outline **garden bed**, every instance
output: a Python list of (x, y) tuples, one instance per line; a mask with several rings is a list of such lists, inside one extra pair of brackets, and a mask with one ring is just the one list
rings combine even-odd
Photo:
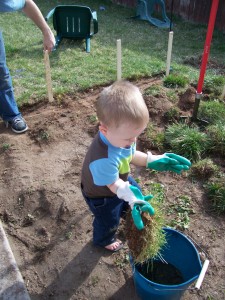
[[(97, 130), (97, 124), (95, 116), (95, 101), (102, 87), (98, 87), (79, 94), (58, 97), (53, 105), (45, 102), (21, 108), (29, 127), (27, 134), (15, 135), (1, 123), (0, 128), (0, 160), (1, 170), (0, 193), (0, 216), (16, 259), (23, 277), (31, 299), (74, 299), (78, 300), (111, 299), (117, 300), (124, 299), (137, 299), (132, 277), (132, 272), (129, 260), (129, 250), (127, 246), (119, 252), (112, 254), (107, 252), (103, 249), (95, 248), (92, 244), (92, 217), (82, 197), (80, 190), (80, 173), (82, 162), (88, 146)], [(168, 224), (172, 222), (177, 229), (182, 231), (196, 241), (202, 258), (207, 257), (210, 261), (209, 268), (200, 291), (188, 290), (184, 296), (184, 300), (214, 299), (221, 300), (225, 298), (225, 284), (224, 240), (225, 224), (224, 215), (219, 215), (212, 210), (212, 204), (205, 194), (204, 180), (193, 180), (188, 176), (188, 172), (178, 175), (166, 172), (162, 173), (151, 173), (137, 168), (133, 172), (134, 177), (139, 179), (144, 191), (148, 189), (152, 182), (159, 183), (164, 186), (166, 212)], [(152, 122), (162, 131), (165, 124), (165, 113), (174, 105), (163, 92), (156, 96), (146, 96), (146, 102), (149, 108)], [(186, 205), (189, 199), (188, 213), (189, 221), (187, 228), (178, 217), (177, 209)], [(161, 82), (160, 79), (146, 79), (135, 82), (143, 92), (150, 86)], [(138, 145), (139, 148), (157, 153), (157, 149), (142, 136)], [(190, 96), (185, 103), (183, 96), (182, 104), (185, 110), (178, 109), (180, 114), (188, 115), (191, 111)], [(125, 242), (126, 238), (124, 228), (124, 222), (120, 224), (119, 237)], [(223, 160), (217, 157), (217, 162), (224, 169)]]

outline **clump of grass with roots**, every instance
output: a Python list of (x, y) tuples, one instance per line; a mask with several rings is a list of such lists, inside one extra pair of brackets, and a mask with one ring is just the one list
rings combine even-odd
[(169, 127), (165, 131), (165, 142), (167, 146), (171, 148), (174, 153), (179, 154), (189, 159), (193, 162), (195, 162), (201, 159), (208, 152), (209, 148), (210, 142), (209, 138), (206, 133), (200, 131), (196, 125), (191, 127), (186, 124), (180, 123), (175, 123)]
[(126, 236), (128, 243), (129, 250), (134, 263), (143, 263), (158, 256), (160, 257), (160, 251), (162, 247), (166, 244), (166, 238), (165, 233), (163, 230), (163, 226), (165, 225), (163, 207), (163, 201), (164, 197), (163, 186), (158, 183), (150, 183), (151, 187), (151, 192), (155, 197), (151, 200), (151, 204), (154, 208), (155, 214), (152, 216), (144, 212), (141, 216), (144, 224), (144, 228), (142, 230), (138, 230), (135, 226), (130, 212), (128, 212), (126, 219)]
[(210, 158), (207, 158), (200, 160), (193, 164), (190, 171), (190, 177), (193, 177), (197, 179), (208, 179), (216, 174), (219, 170), (218, 166), (215, 164), (213, 162)]

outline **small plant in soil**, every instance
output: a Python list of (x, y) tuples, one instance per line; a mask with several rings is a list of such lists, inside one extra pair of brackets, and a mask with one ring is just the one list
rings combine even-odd
[(70, 232), (66, 232), (65, 235), (66, 239), (70, 239), (72, 236), (72, 232), (68, 231)]
[(190, 177), (193, 177), (197, 179), (208, 179), (216, 174), (219, 170), (218, 166), (215, 164), (213, 162), (210, 158), (206, 158), (204, 159), (199, 161), (192, 165), (190, 172)]
[(125, 268), (128, 263), (129, 265), (129, 255), (125, 253), (126, 254), (121, 255), (123, 256), (116, 257), (115, 264), (115, 265), (121, 269), (124, 269)]
[(47, 131), (41, 130), (39, 134), (39, 139), (43, 141), (48, 141), (49, 139), (49, 133)]
[(7, 143), (3, 143), (2, 148), (4, 152), (8, 150), (8, 148), (9, 150), (11, 145)]
[(91, 285), (95, 287), (99, 282), (100, 280), (101, 279), (97, 276), (92, 276), (91, 279)]
[(131, 256), (135, 264), (138, 263), (143, 263), (148, 260), (153, 258), (160, 254), (160, 250), (166, 243), (166, 239), (165, 234), (163, 230), (164, 223), (163, 200), (164, 196), (163, 187), (162, 185), (155, 183), (149, 183), (152, 187), (151, 192), (155, 197), (151, 200), (151, 204), (155, 210), (155, 214), (152, 216), (146, 213), (142, 213), (142, 218), (144, 225), (144, 229), (139, 230), (135, 227), (130, 210), (127, 214), (126, 221), (126, 236)]
[(90, 115), (89, 118), (90, 122), (93, 123), (97, 122), (98, 120), (97, 116), (95, 115)]
[(221, 177), (216, 179), (211, 182), (210, 182), (205, 185), (207, 193), (208, 198), (212, 201), (212, 206), (215, 211), (219, 214), (225, 213), (225, 177)]
[(188, 228), (190, 223), (190, 214), (193, 214), (194, 212), (191, 206), (191, 198), (185, 195), (181, 195), (175, 202), (174, 204), (170, 206), (168, 215), (169, 214), (176, 214), (176, 216), (169, 222), (169, 226), (175, 229), (184, 230)]
[(209, 148), (209, 139), (206, 133), (202, 132), (195, 126), (190, 127), (186, 124), (178, 123), (170, 126), (166, 129), (165, 134), (165, 143), (170, 147), (173, 152), (181, 155), (189, 159), (193, 162), (195, 162), (200, 159), (205, 155)]

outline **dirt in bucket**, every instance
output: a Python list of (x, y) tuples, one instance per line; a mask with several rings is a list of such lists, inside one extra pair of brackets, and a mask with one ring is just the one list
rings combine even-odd
[(136, 267), (139, 272), (147, 279), (151, 281), (159, 284), (170, 285), (176, 285), (181, 284), (185, 281), (184, 280), (180, 271), (173, 265), (169, 263), (158, 260), (151, 260), (143, 264), (137, 264)]

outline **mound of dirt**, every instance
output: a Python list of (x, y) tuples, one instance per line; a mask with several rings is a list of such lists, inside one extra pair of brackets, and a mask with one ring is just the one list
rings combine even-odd
[[(15, 135), (0, 122), (0, 163), (1, 167), (0, 192), (0, 216), (19, 267), (31, 298), (35, 300), (52, 299), (100, 300), (109, 299), (114, 300), (127, 299), (134, 300), (138, 299), (135, 291), (130, 263), (128, 257), (129, 251), (126, 241), (124, 226), (122, 221), (118, 235), (125, 243), (125, 247), (120, 251), (113, 254), (92, 245), (92, 216), (84, 201), (80, 191), (80, 173), (83, 159), (87, 149), (97, 129), (97, 124), (95, 120), (95, 101), (102, 87), (74, 95), (67, 95), (51, 104), (45, 101), (36, 105), (22, 108), (23, 114), (29, 126), (29, 131), (21, 135)], [(171, 218), (169, 207), (175, 204), (179, 196), (185, 195), (191, 198), (191, 203), (194, 213), (191, 217), (190, 226), (185, 232), (197, 242), (200, 250), (205, 252), (210, 261), (210, 266), (200, 291), (189, 290), (185, 293), (184, 300), (215, 299), (220, 300), (224, 299), (224, 279), (225, 275), (224, 260), (224, 240), (225, 223), (223, 218), (215, 215), (209, 210), (209, 204), (205, 199), (201, 184), (189, 180), (185, 173), (180, 176), (168, 173), (157, 173), (149, 175), (147, 171), (136, 168), (133, 172), (134, 178), (138, 177), (143, 187), (148, 179), (165, 185), (168, 209), (168, 219)], [(163, 126), (162, 116), (173, 105), (163, 96), (156, 99), (147, 96), (146, 101), (149, 108), (152, 121), (157, 125)], [(154, 83), (154, 79), (145, 79), (136, 83), (142, 91)]]

